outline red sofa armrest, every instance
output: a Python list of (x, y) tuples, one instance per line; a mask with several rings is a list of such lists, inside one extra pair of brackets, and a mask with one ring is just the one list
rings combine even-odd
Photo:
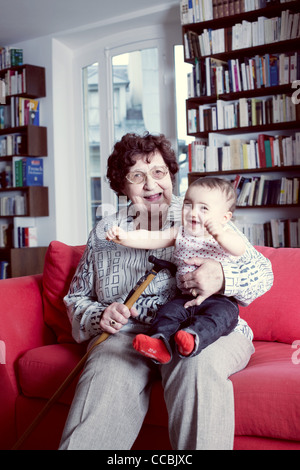
[(41, 346), (55, 341), (54, 335), (44, 323), (43, 314), (42, 291), (42, 274), (3, 280), (0, 281), (0, 340), (4, 342), (6, 350), (6, 365), (13, 365), (16, 359), (26, 350)]
[(42, 291), (42, 275), (35, 275), (3, 280), (0, 281), (0, 342), (1, 340), (0, 387), (0, 449), (8, 449), (16, 439), (14, 423), (15, 401), (19, 393), (18, 380), (16, 374), (16, 361), (26, 350), (38, 347), (55, 341), (54, 335), (44, 323), (43, 314)]

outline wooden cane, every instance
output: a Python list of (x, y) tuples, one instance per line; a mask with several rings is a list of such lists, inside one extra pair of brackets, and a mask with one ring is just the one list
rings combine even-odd
[[(45, 416), (53, 405), (60, 397), (82, 369), (88, 357), (94, 348), (106, 340), (110, 335), (109, 333), (103, 332), (100, 336), (82, 358), (57, 390), (48, 401), (44, 407), (29, 426), (23, 434), (14, 445), (11, 450), (18, 450), (23, 443)], [(130, 309), (136, 301), (160, 270), (164, 269), (168, 269), (174, 274), (174, 266), (172, 263), (158, 259), (150, 255), (149, 261), (154, 263), (154, 267), (143, 276), (129, 294), (124, 304)]]

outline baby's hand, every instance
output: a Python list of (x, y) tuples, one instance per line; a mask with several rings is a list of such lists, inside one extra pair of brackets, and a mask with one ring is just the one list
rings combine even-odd
[(212, 219), (208, 219), (205, 223), (204, 225), (209, 234), (213, 236), (214, 238), (218, 236), (223, 232), (223, 228), (222, 224)]
[(126, 232), (121, 228), (117, 226), (112, 226), (106, 233), (106, 239), (109, 241), (114, 241), (115, 243), (119, 243), (126, 238)]
[(194, 306), (198, 306), (206, 299), (201, 295), (196, 295), (198, 296), (194, 299), (188, 301), (184, 306), (186, 308)]

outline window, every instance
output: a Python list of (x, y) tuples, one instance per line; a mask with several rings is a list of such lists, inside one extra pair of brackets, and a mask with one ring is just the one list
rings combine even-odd
[(160, 133), (160, 115), (159, 82), (158, 51), (157, 48), (150, 48), (113, 56), (112, 61), (114, 121), (114, 142), (120, 140), (125, 133), (132, 132), (142, 134), (146, 131), (153, 133)]
[(194, 137), (187, 136), (186, 121), (186, 100), (188, 96), (187, 83), (187, 74), (192, 71), (192, 65), (185, 63), (184, 58), (183, 46), (179, 45), (174, 46), (175, 66), (175, 76), (176, 98), (176, 109), (177, 131), (177, 143), (179, 167), (178, 184), (178, 191), (179, 195), (184, 195), (188, 186), (188, 173), (189, 169), (188, 154), (188, 144), (194, 140)]
[[(82, 68), (83, 86), (84, 130), (85, 161), (86, 169), (87, 227), (89, 232), (101, 216), (101, 211), (97, 211), (98, 206), (106, 207), (109, 188), (105, 179), (105, 162), (115, 142), (121, 139), (124, 134), (131, 132), (142, 134), (146, 131), (153, 133), (164, 132), (176, 139), (175, 125), (177, 120), (177, 140), (178, 158), (180, 167), (177, 194), (184, 194), (187, 188), (188, 158), (188, 143), (194, 140), (186, 135), (186, 120), (185, 101), (187, 97), (187, 73), (192, 67), (183, 61), (183, 46), (174, 46), (174, 60), (168, 61), (168, 67), (175, 62), (175, 72), (176, 90), (168, 90), (168, 96), (163, 95), (159, 92), (163, 89), (161, 77), (166, 73), (164, 60), (159, 60), (159, 47), (151, 45), (147, 48), (143, 48), (126, 53), (113, 55), (105, 65), (97, 62)], [(168, 114), (170, 99), (174, 103), (174, 96), (176, 101), (176, 116)], [(107, 109), (113, 109), (112, 119), (108, 122), (105, 118)], [(162, 115), (174, 122), (162, 123)], [(105, 82), (108, 76), (112, 77), (110, 86)], [(100, 146), (100, 131), (102, 127), (103, 141)], [(111, 67), (110, 72), (104, 67)], [(100, 88), (102, 82), (105, 89)]]
[(99, 102), (99, 89), (98, 62), (87, 67), (83, 68), (83, 93), (84, 115), (85, 154), (86, 170), (87, 203), (88, 225), (89, 231), (95, 225), (96, 219), (96, 212), (97, 208), (101, 203), (101, 188), (100, 165), (100, 135)]

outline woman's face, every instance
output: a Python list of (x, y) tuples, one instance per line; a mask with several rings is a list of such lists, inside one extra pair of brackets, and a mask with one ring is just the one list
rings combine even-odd
[(135, 204), (142, 204), (146, 206), (148, 212), (152, 212), (155, 206), (170, 205), (172, 196), (172, 183), (169, 171), (160, 179), (155, 179), (149, 172), (156, 166), (158, 173), (162, 167), (163, 168), (167, 167), (160, 152), (155, 152), (152, 156), (142, 155), (136, 159), (136, 163), (130, 168), (130, 173), (139, 172), (143, 172), (145, 175), (145, 180), (137, 184), (129, 182), (126, 178), (124, 191), (126, 196)]

